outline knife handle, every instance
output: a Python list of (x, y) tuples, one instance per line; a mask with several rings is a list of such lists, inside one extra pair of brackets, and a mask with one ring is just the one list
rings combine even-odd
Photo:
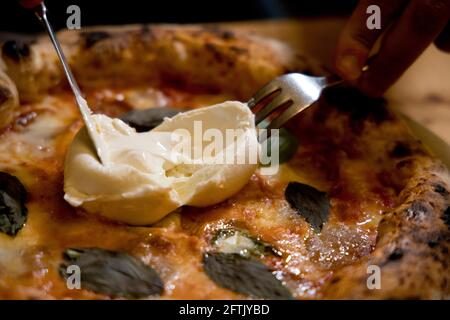
[(43, 1), (44, 0), (19, 0), (19, 4), (24, 8), (28, 9), (32, 9), (40, 5)]

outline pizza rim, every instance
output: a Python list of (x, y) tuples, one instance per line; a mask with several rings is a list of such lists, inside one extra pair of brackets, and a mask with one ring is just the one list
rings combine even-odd
[[(420, 154), (415, 173), (400, 194), (401, 204), (381, 218), (375, 249), (357, 263), (361, 264), (360, 268), (344, 267), (333, 274), (324, 290), (324, 295), (328, 298), (448, 298), (449, 267), (446, 263), (450, 241), (448, 225), (443, 222), (450, 203), (449, 172), (437, 159)], [(105, 75), (113, 77), (123, 71), (123, 61), (130, 61), (132, 67), (134, 55), (138, 54), (144, 44), (151, 47), (158, 42), (156, 48), (163, 57), (156, 57), (159, 64), (166, 56), (172, 60), (175, 54), (183, 56), (183, 49), (174, 44), (180, 41), (190, 49), (200, 49), (210, 53), (212, 69), (223, 70), (223, 65), (233, 70), (225, 75), (224, 80), (245, 74), (250, 85), (243, 88), (234, 87), (232, 81), (227, 88), (223, 79), (212, 78), (220, 82), (210, 89), (225, 88), (240, 98), (248, 97), (257, 88), (278, 74), (309, 67), (286, 47), (274, 41), (252, 36), (193, 26), (126, 26), (122, 27), (98, 27), (84, 30), (85, 35), (73, 32), (64, 32), (59, 35), (75, 72), (83, 86), (94, 88), (100, 86), (92, 74), (83, 75), (83, 70), (89, 70), (90, 65), (100, 68), (109, 62), (119, 59), (117, 70), (107, 71)], [(17, 85), (20, 98), (31, 101), (59, 83), (63, 76), (57, 65), (57, 61), (49, 42), (42, 38), (33, 45), (29, 56), (23, 51), (25, 61), (19, 56), (17, 61), (11, 56), (3, 56), (8, 75), (1, 73), (0, 84), (4, 98), (0, 110), (4, 113), (18, 103), (17, 94), (14, 90)], [(366, 265), (379, 265), (386, 278), (383, 291), (369, 291), (364, 281), (367, 277)], [(198, 74), (186, 67), (175, 71), (194, 77)], [(29, 84), (37, 79), (32, 77), (42, 77), (41, 86), (38, 90)], [(230, 61), (243, 56), (237, 65), (229, 65)], [(207, 75), (194, 80), (201, 82), (211, 78)], [(139, 75), (135, 78), (142, 82), (146, 75)], [(197, 62), (205, 58), (200, 56), (192, 61)], [(313, 67), (314, 72), (319, 72), (319, 67)], [(173, 70), (164, 70), (170, 74)]]

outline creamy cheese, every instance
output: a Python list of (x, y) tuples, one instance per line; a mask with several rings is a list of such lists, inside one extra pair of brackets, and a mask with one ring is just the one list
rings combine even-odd
[(101, 127), (97, 125), (97, 123), (93, 118), (92, 112), (89, 107), (86, 101), (82, 96), (76, 95), (76, 99), (79, 110), (82, 116), (83, 121), (85, 125), (86, 131), (89, 135), (95, 149), (98, 157), (102, 163), (108, 161), (107, 156), (108, 156), (107, 147), (104, 140), (101, 137)]
[[(120, 120), (110, 118), (104, 115), (93, 115), (92, 118), (104, 143), (107, 154), (103, 163), (99, 162), (85, 127), (78, 133), (70, 146), (65, 160), (64, 181), (65, 198), (71, 205), (83, 207), (86, 211), (99, 214), (111, 219), (135, 225), (142, 225), (154, 223), (182, 205), (206, 206), (218, 203), (228, 198), (237, 192), (247, 183), (257, 166), (258, 144), (253, 114), (245, 104), (238, 102), (226, 102), (221, 104), (194, 110), (179, 114), (170, 119), (165, 119), (162, 124), (149, 132), (139, 133)], [(226, 139), (230, 132), (234, 134), (232, 139)]]

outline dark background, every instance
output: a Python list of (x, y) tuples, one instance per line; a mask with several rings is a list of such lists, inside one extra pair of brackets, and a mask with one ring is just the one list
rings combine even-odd
[[(67, 17), (66, 8), (73, 3), (79, 5), (81, 10), (81, 26), (104, 24), (151, 23), (186, 23), (228, 21), (290, 17), (304, 17), (322, 15), (342, 15), (350, 13), (357, 0), (239, 0), (212, 0), (208, 1), (190, 0), (94, 0), (46, 0), (48, 15), (55, 29), (59, 29), (65, 27)], [(21, 8), (15, 0), (1, 0), (0, 13), (0, 31), (29, 33), (42, 31), (41, 27), (32, 13)]]

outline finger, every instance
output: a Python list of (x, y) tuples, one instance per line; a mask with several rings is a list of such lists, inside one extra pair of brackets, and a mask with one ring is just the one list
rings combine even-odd
[[(405, 0), (361, 0), (358, 4), (355, 10), (340, 35), (337, 46), (335, 56), (335, 69), (340, 76), (347, 80), (355, 80), (360, 76), (362, 68), (364, 67), (369, 54), (374, 44), (383, 32), (387, 28), (394, 17), (403, 7), (406, 2)], [(369, 29), (367, 25), (367, 20), (369, 17), (367, 10), (370, 5), (376, 5), (380, 7), (381, 11), (381, 29)]]
[(447, 52), (450, 52), (450, 22), (448, 22), (446, 26), (435, 41), (436, 46), (440, 49)]
[(20, 0), (19, 2), (21, 6), (27, 9), (29, 9), (37, 7), (43, 0)]
[(450, 0), (416, 0), (411, 1), (400, 18), (386, 34), (379, 53), (372, 61), (367, 71), (364, 72), (358, 82), (358, 87), (364, 92), (372, 96), (381, 96), (404, 72), (435, 39), (444, 28), (450, 17)]

